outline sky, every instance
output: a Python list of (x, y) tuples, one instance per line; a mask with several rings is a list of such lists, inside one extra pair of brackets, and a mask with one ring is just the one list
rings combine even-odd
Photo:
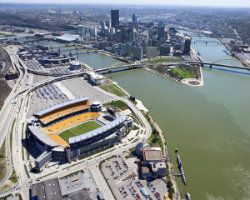
[(88, 3), (95, 4), (126, 4), (157, 5), (170, 5), (191, 6), (196, 6), (223, 7), (235, 7), (250, 8), (250, 0), (127, 0), (123, 1), (115, 0), (90, 0), (92, 1), (86, 0), (35, 0), (0, 0), (0, 2), (7, 3), (15, 2), (16, 3), (41, 3), (45, 4), (50, 3), (56, 3), (65, 4), (63, 3), (69, 4), (73, 3), (90, 4)]

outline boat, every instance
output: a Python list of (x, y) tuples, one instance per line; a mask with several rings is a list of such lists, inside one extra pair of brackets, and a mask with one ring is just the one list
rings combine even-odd
[(181, 159), (179, 155), (177, 155), (177, 161), (179, 169), (181, 166), (182, 168), (182, 163)]
[(187, 192), (185, 195), (186, 200), (191, 200), (191, 195)]

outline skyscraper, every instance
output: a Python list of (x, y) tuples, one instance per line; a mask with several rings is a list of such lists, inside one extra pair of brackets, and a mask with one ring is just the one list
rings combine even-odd
[(189, 55), (190, 54), (191, 46), (191, 38), (186, 36), (185, 39), (184, 43), (184, 47), (183, 54)]
[(135, 14), (133, 14), (132, 17), (132, 24), (136, 24), (137, 22), (137, 18)]
[(111, 23), (112, 27), (114, 27), (115, 28), (118, 24), (119, 26), (119, 10), (111, 10)]

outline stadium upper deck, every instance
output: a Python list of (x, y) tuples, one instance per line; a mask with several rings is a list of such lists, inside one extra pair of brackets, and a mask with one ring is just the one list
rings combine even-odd
[(100, 113), (96, 112), (86, 112), (88, 113), (84, 113), (77, 115), (71, 117), (58, 122), (50, 126), (43, 128), (44, 132), (49, 135), (53, 135), (56, 134), (56, 135), (68, 129), (73, 127), (90, 120), (96, 120), (100, 115)]
[(78, 98), (80, 99), (75, 99), (67, 102), (50, 107), (35, 113), (34, 114), (35, 117), (37, 117), (43, 125), (46, 125), (56, 120), (71, 114), (80, 111), (91, 108), (90, 107), (90, 102), (88, 98)]

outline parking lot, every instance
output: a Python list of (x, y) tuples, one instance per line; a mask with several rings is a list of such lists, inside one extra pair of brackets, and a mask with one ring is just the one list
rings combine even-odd
[(139, 200), (160, 200), (164, 199), (164, 196), (167, 192), (167, 184), (165, 179), (158, 179), (151, 182), (147, 182), (146, 180), (139, 180), (137, 171), (136, 164), (132, 164), (131, 162), (126, 163), (124, 159), (120, 156), (115, 156), (117, 157), (112, 157), (108, 159), (102, 164), (101, 169), (108, 183), (112, 189), (117, 199), (124, 199), (128, 200), (132, 199)]
[(37, 95), (38, 99), (42, 99), (54, 101), (59, 100), (64, 101), (68, 100), (68, 99), (64, 93), (53, 84), (49, 85), (48, 85), (40, 88), (35, 91), (36, 95)]
[(112, 97), (100, 91), (91, 85), (85, 80), (82, 78), (75, 78), (73, 79), (60, 81), (76, 98), (84, 97), (88, 97), (92, 103), (94, 101), (100, 101), (98, 102), (104, 103), (113, 99)]
[(32, 70), (40, 71), (44, 71), (45, 70), (43, 66), (37, 61), (39, 60), (33, 59), (31, 60), (22, 61), (24, 62), (24, 63), (27, 67), (28, 68)]
[(62, 66), (64, 67), (54, 68), (50, 68), (50, 72), (54, 74), (66, 74), (73, 73), (69, 70), (68, 66)]
[(33, 113), (40, 110), (50, 106), (64, 102), (69, 100), (67, 96), (53, 83), (54, 84), (47, 85), (40, 88), (34, 91), (34, 92), (31, 99), (29, 112), (28, 115), (29, 116), (33, 115)]
[(128, 170), (128, 166), (120, 156), (112, 158), (107, 162), (106, 162), (104, 166), (110, 174), (111, 176), (114, 180), (120, 179)]
[(162, 179), (158, 179), (151, 182), (148, 182), (144, 180), (140, 180), (128, 181), (120, 185), (119, 185), (118, 189), (120, 197), (118, 198), (125, 199), (132, 199), (141, 200), (145, 199), (150, 200), (163, 200), (164, 198), (164, 196), (167, 192), (167, 186), (166, 182)]
[(56, 67), (46, 68), (39, 63), (39, 61), (35, 59), (33, 59), (29, 60), (23, 61), (24, 63), (27, 67), (27, 68), (35, 71), (44, 72), (55, 74), (69, 74), (73, 72), (69, 70), (69, 66), (64, 66)]

